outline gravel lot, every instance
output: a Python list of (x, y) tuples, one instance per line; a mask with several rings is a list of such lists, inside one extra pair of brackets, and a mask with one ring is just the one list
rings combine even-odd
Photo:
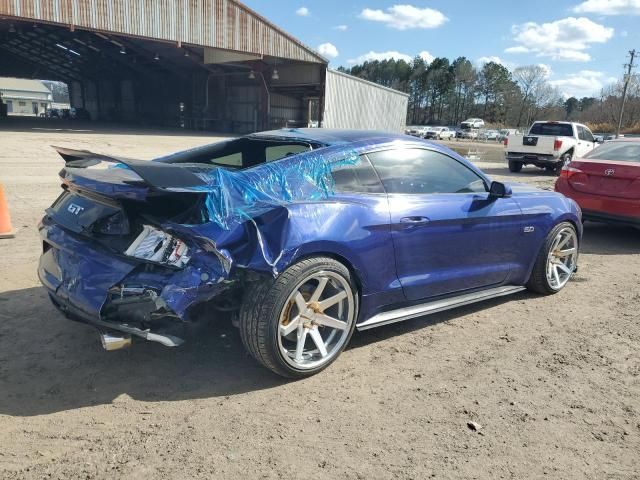
[[(22, 123), (1, 130), (0, 179), (7, 193), (17, 238), (0, 241), (0, 478), (344, 478), (348, 479), (501, 478), (578, 478), (623, 479), (640, 476), (640, 231), (587, 223), (578, 276), (561, 293), (550, 298), (521, 294), (354, 335), (351, 346), (328, 371), (304, 381), (286, 382), (260, 367), (245, 354), (235, 330), (226, 322), (212, 322), (207, 334), (174, 351), (154, 344), (139, 344), (127, 351), (104, 353), (93, 328), (68, 322), (51, 307), (37, 281), (36, 268), (40, 247), (35, 225), (59, 192), (57, 174), (62, 164), (49, 144), (142, 158), (207, 143), (215, 138), (175, 132), (109, 130), (69, 131), (64, 124), (43, 122), (34, 129)], [(494, 178), (530, 182), (550, 189), (555, 178), (531, 167), (518, 174), (507, 173), (499, 146), (465, 144), (463, 148), (481, 151), (479, 165)], [(482, 428), (472, 432), (467, 422), (476, 422)]]

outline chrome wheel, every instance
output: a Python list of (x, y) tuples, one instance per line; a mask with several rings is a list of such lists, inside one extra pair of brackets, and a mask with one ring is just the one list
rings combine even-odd
[(578, 255), (578, 245), (577, 234), (573, 228), (567, 226), (559, 231), (553, 241), (547, 257), (547, 265), (546, 274), (548, 283), (551, 288), (555, 290), (559, 290), (563, 288), (572, 276), (576, 268)]
[(280, 315), (278, 326), (278, 345), (282, 356), (287, 363), (297, 369), (313, 369), (331, 361), (342, 350), (350, 335), (355, 317), (355, 306), (354, 295), (348, 281), (336, 272), (322, 271), (311, 275), (297, 285), (288, 298)]

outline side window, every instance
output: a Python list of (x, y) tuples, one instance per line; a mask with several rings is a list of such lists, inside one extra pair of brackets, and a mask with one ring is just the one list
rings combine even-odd
[(240, 167), (244, 166), (242, 161), (243, 157), (241, 152), (237, 152), (232, 154), (220, 157), (212, 158), (212, 162), (216, 164), (232, 166)]
[(387, 193), (420, 194), (459, 193), (486, 192), (486, 187), (483, 179), (469, 168), (448, 156), (434, 151), (421, 149), (397, 149), (367, 154), (370, 160), (380, 177)]
[(344, 193), (384, 193), (384, 189), (377, 175), (366, 156), (361, 155), (357, 164), (351, 165), (342, 165), (332, 168), (332, 175), (334, 179), (336, 191)]
[(578, 136), (579, 140), (586, 140), (586, 136), (585, 129), (581, 126), (576, 126), (576, 127), (578, 131)]
[(592, 143), (595, 143), (595, 139), (592, 133), (589, 129), (585, 127), (584, 129), (585, 135), (585, 140)]
[(294, 144), (288, 145), (280, 145), (276, 146), (266, 147), (265, 152), (265, 157), (267, 162), (278, 160), (289, 156), (308, 151), (311, 149), (308, 145)]

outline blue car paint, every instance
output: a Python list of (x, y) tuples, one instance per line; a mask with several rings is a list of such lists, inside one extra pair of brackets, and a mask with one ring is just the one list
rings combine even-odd
[[(330, 255), (344, 261), (353, 271), (361, 289), (360, 322), (393, 305), (495, 284), (525, 284), (547, 233), (562, 220), (572, 221), (581, 235), (580, 213), (575, 203), (558, 194), (514, 185), (512, 198), (492, 199), (486, 194), (465, 194), (424, 196), (372, 194), (342, 194), (332, 190), (329, 164), (348, 161), (373, 149), (403, 147), (428, 148), (448, 155), (465, 164), (489, 183), (490, 179), (466, 160), (444, 146), (404, 136), (366, 132), (313, 130), (272, 131), (255, 137), (273, 135), (328, 144), (327, 148), (237, 172), (213, 170), (208, 188), (193, 191), (211, 195), (207, 204), (211, 221), (197, 225), (164, 224), (159, 226), (186, 241), (193, 253), (187, 268), (178, 271), (160, 268), (152, 272), (140, 270), (137, 260), (118, 255), (45, 219), (41, 229), (42, 239), (52, 247), (40, 258), (39, 277), (52, 295), (66, 301), (92, 318), (101, 318), (108, 290), (116, 284), (142, 286), (157, 290), (161, 299), (180, 319), (189, 320), (188, 307), (222, 294), (240, 270), (275, 276), (300, 259), (314, 255)], [(64, 181), (77, 187), (117, 198), (144, 200), (150, 192), (147, 187), (125, 183), (136, 175), (123, 168), (112, 178), (115, 168), (95, 174), (84, 170), (66, 169)], [(421, 213), (432, 221), (414, 229), (399, 224), (399, 218)], [(306, 161), (315, 168), (295, 168)], [(533, 227), (532, 233), (524, 234), (524, 227)]]
[[(390, 195), (391, 218), (398, 276), (408, 300), (413, 301), (459, 291), (497, 285), (506, 281), (521, 255), (516, 241), (524, 234), (515, 222), (521, 215), (521, 210), (512, 198), (492, 198), (486, 193), (469, 193), (464, 194), (414, 195)], [(414, 225), (401, 222), (402, 217), (427, 217), (428, 223)]]

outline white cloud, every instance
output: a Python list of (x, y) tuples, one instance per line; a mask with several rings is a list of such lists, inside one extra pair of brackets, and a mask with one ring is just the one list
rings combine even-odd
[(412, 61), (413, 59), (410, 55), (404, 54), (396, 51), (378, 52), (371, 51), (354, 59), (349, 59), (348, 62), (350, 64), (361, 64), (367, 61), (373, 61), (377, 60), (379, 61), (392, 59), (401, 60), (408, 62)]
[(327, 42), (322, 44), (318, 46), (317, 51), (323, 56), (330, 59), (333, 59), (339, 56), (339, 52), (335, 45)]
[(591, 13), (601, 15), (640, 15), (640, 0), (587, 0), (573, 8), (573, 11), (577, 13)]
[(338, 25), (333, 28), (336, 30), (341, 31), (343, 32), (348, 30), (348, 26), (346, 25)]
[(426, 51), (422, 51), (417, 55), (423, 60), (427, 63), (431, 63), (434, 59), (435, 58), (430, 52)]
[(550, 66), (546, 64), (541, 63), (536, 65), (543, 70), (545, 78), (550, 78), (553, 73), (553, 72)]
[(301, 7), (296, 10), (296, 15), (306, 17), (306, 16), (310, 16), (310, 10), (306, 7)]
[(579, 18), (569, 17), (557, 21), (541, 24), (530, 22), (513, 26), (512, 31), (516, 45), (506, 49), (505, 53), (532, 53), (539, 57), (546, 57), (561, 61), (588, 61), (592, 58), (586, 51), (594, 43), (605, 43), (613, 37), (614, 29), (606, 27), (583, 17)]
[(505, 53), (515, 54), (522, 53), (528, 53), (530, 52), (529, 48), (528, 48), (524, 46), (513, 46), (515, 47), (510, 47), (506, 49), (505, 48)]
[(487, 63), (491, 62), (496, 63), (503, 66), (509, 68), (507, 69), (511, 69), (515, 66), (510, 62), (506, 62), (501, 58), (494, 55), (490, 55), (485, 57), (481, 57), (476, 60), (476, 65), (481, 67)]
[(367, 61), (373, 61), (378, 60), (378, 61), (394, 59), (397, 60), (403, 60), (408, 63), (412, 62), (416, 56), (421, 57), (426, 63), (431, 63), (435, 57), (429, 51), (422, 51), (416, 55), (412, 56), (407, 54), (396, 51), (377, 52), (373, 51), (370, 51), (353, 59), (346, 60), (348, 64), (361, 64)]
[(583, 70), (576, 73), (569, 74), (562, 78), (549, 81), (549, 84), (559, 89), (563, 96), (567, 98), (573, 96), (579, 98), (587, 96), (597, 96), (602, 88), (607, 84), (615, 82), (616, 78), (612, 77), (608, 77), (601, 71)]
[(429, 8), (419, 8), (412, 5), (395, 5), (386, 9), (387, 10), (365, 8), (360, 14), (360, 18), (371, 21), (381, 22), (392, 28), (399, 30), (418, 29), (427, 29), (436, 28), (442, 25), (448, 20), (446, 16), (437, 10)]

